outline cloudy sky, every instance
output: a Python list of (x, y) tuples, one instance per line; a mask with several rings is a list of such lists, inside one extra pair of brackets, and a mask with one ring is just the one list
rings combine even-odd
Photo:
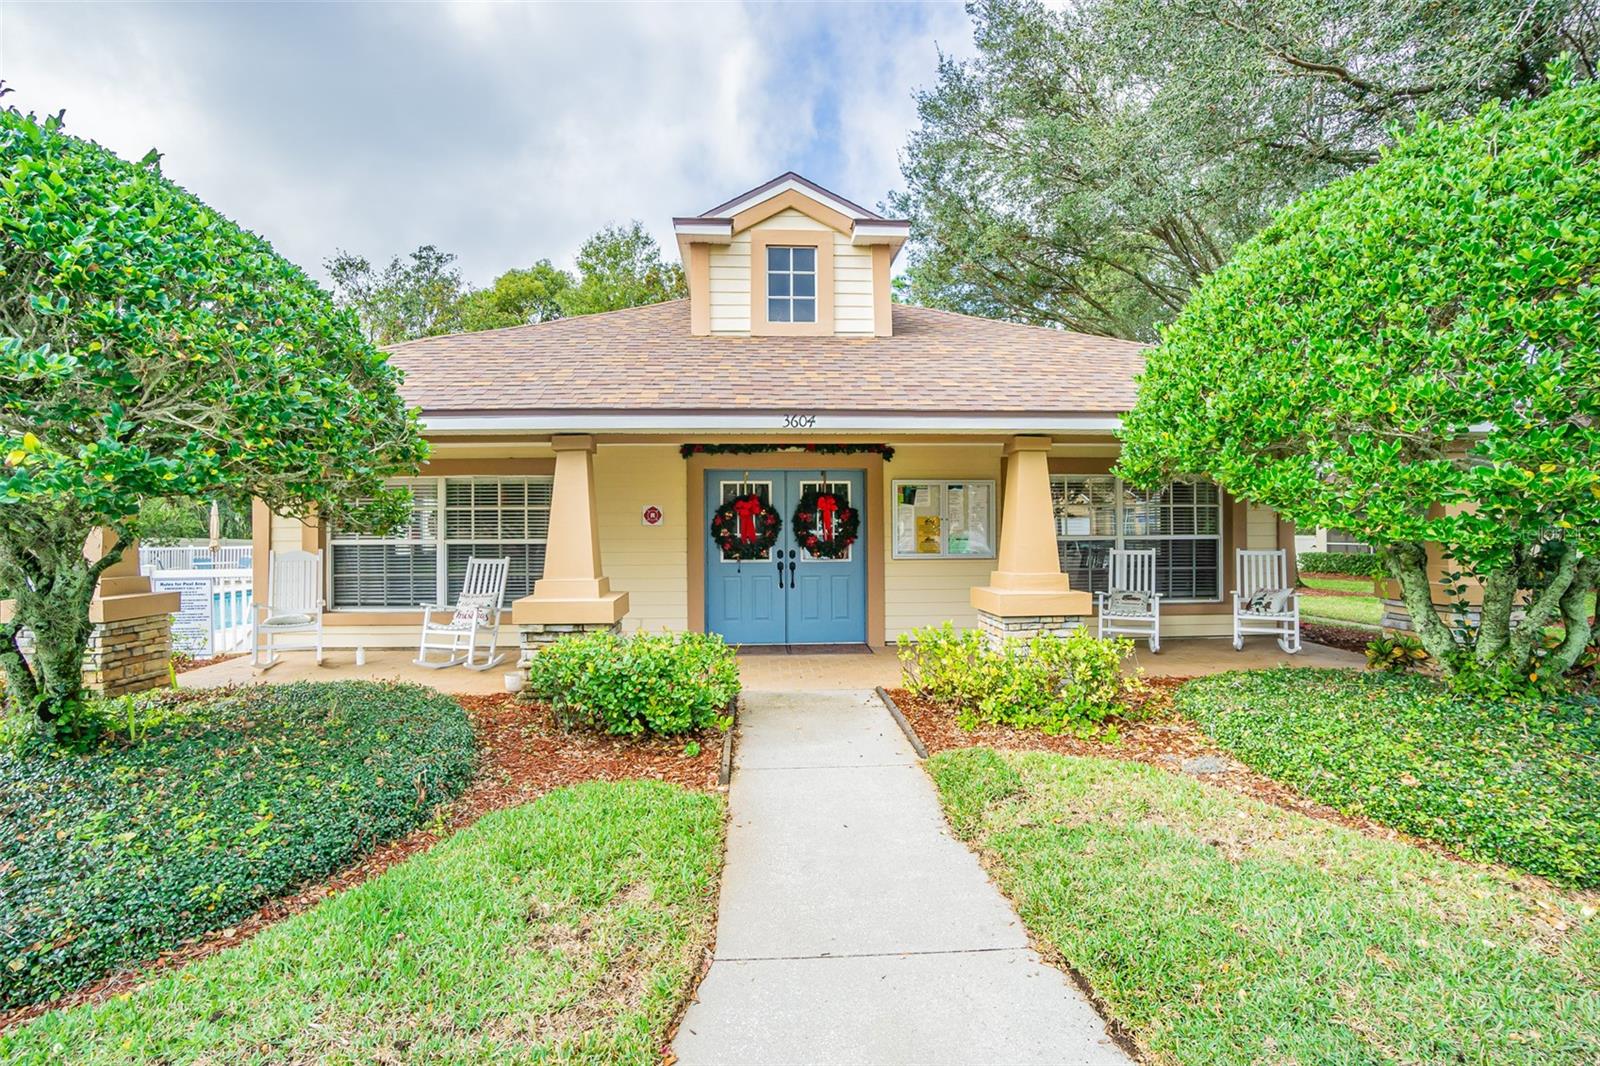
[(340, 247), (381, 261), (427, 242), (456, 253), (467, 280), (482, 285), (503, 270), (547, 256), (566, 265), (584, 236), (605, 223), (640, 217), (673, 256), (670, 216), (698, 212), (790, 168), (871, 207), (898, 183), (898, 154), (915, 120), (912, 92), (932, 81), (939, 51), (965, 57), (972, 49), (969, 21), (959, 4), (573, 4), (230, 4), (34, 3), (0, 0), (0, 76), (14, 91), (8, 102), (39, 112), (67, 109), (67, 129), (134, 158), (156, 146), (167, 175), (246, 226), (267, 236), (283, 254), (320, 275), (322, 260)]

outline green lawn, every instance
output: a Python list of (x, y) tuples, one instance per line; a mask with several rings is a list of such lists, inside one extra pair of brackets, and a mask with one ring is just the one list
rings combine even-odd
[(1470, 857), (1503, 862), (1576, 885), (1600, 888), (1600, 698), (1576, 696), (1540, 702), (1513, 702), (1451, 694), (1441, 683), (1423, 676), (1330, 670), (1284, 669), (1225, 673), (1188, 682), (1177, 691), (1173, 709), (1197, 722), (1216, 742), (1256, 770), (1288, 784), (1316, 800), (1446, 844)]
[(379, 877), (267, 929), (247, 944), (159, 979), (129, 997), (54, 1013), (0, 1039), (0, 1058), (8, 1062), (89, 1064), (315, 1062), (658, 1063), (669, 1025), (712, 937), (723, 828), (722, 799), (657, 782), (591, 783), (556, 791), (527, 806), (494, 813)]
[(1313, 578), (1306, 581), (1313, 587), (1327, 587), (1351, 584), (1360, 587), (1345, 590), (1369, 593), (1365, 595), (1313, 595), (1302, 592), (1299, 599), (1302, 620), (1340, 625), (1354, 625), (1372, 628), (1380, 626), (1383, 610), (1381, 599), (1370, 594), (1371, 582), (1360, 578), (1346, 579)]
[(110, 734), (90, 754), (74, 755), (22, 746), (0, 749), (0, 1008), (23, 1005), (78, 987), (120, 966), (148, 959), (198, 933), (226, 926), (254, 912), (263, 902), (332, 872), (427, 820), (440, 802), (457, 795), (472, 775), (476, 749), (471, 725), (456, 699), (421, 686), (348, 681), (252, 687), (201, 694), (159, 693), (110, 706), (143, 721), (138, 744)]
[(1083, 975), (1154, 1062), (1191, 1064), (1458, 1063), (1479, 1066), (1589, 1066), (1600, 1057), (1600, 920), (1594, 917), (1595, 897), (1501, 878), (1403, 844), (1379, 840), (1142, 764), (1035, 752), (1002, 754), (979, 748), (940, 753), (928, 764), (955, 832), (983, 853), (1031, 932)]

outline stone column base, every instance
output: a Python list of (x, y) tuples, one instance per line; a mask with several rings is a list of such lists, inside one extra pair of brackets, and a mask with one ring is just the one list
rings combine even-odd
[(518, 664), (524, 666), (538, 652), (562, 639), (597, 632), (620, 633), (621, 627), (620, 621), (607, 622), (553, 623), (525, 623), (517, 625), (522, 652)]
[(988, 643), (996, 647), (1009, 637), (1030, 638), (1041, 633), (1064, 636), (1087, 622), (1086, 616), (1075, 615), (1001, 616), (983, 610), (978, 610), (979, 628)]
[[(94, 624), (84, 655), (82, 679), (84, 687), (96, 696), (111, 697), (167, 686), (170, 680), (169, 670), (172, 653), (170, 615), (162, 614)], [(19, 636), (19, 645), (25, 656), (32, 658), (33, 644), (32, 635), (25, 630)]]

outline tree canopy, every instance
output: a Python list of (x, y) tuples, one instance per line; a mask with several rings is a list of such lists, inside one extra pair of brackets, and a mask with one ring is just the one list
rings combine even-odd
[(1394, 128), (1410, 128), (1424, 112), (1445, 120), (1473, 113), (1484, 101), (1533, 98), (1546, 90), (1545, 63), (1562, 52), (1576, 52), (1580, 75), (1592, 75), (1600, 53), (1600, 28), (1594, 0), (1486, 0), (1468, 5), (1422, 0), (1089, 0), (1052, 8), (1031, 0), (983, 0), (971, 6), (978, 55), (969, 61), (941, 58), (936, 83), (917, 97), (920, 120), (902, 159), (905, 190), (891, 204), (913, 222), (904, 291), (915, 302), (964, 312), (1144, 340), (1181, 308), (1193, 286), (1294, 197), (1374, 161)]
[[(1566, 629), (1548, 670), (1569, 666), (1590, 638), (1589, 596), (1600, 577), (1600, 82), (1561, 88), (1538, 102), (1494, 105), (1454, 125), (1424, 118), (1373, 166), (1307, 196), (1281, 214), (1200, 286), (1149, 356), (1136, 406), (1125, 421), (1121, 472), (1144, 484), (1177, 475), (1204, 475), (1240, 497), (1272, 508), (1302, 527), (1340, 526), (1375, 545), (1385, 558), (1430, 651), (1450, 668), (1537, 675), (1544, 627), (1559, 617)], [(1452, 635), (1433, 611), (1424, 559), (1426, 542), (1437, 543), (1485, 588), (1480, 630)], [(1469, 660), (1456, 652), (1458, 636), (1474, 648)], [(1524, 620), (1512, 624), (1517, 601), (1528, 602)]]
[(325, 262), (341, 304), (356, 312), (370, 341), (385, 345), (424, 336), (495, 329), (660, 302), (685, 296), (688, 292), (681, 265), (663, 259), (657, 243), (638, 221), (605, 227), (586, 238), (576, 257), (576, 276), (543, 258), (528, 268), (513, 268), (498, 276), (489, 287), (476, 290), (466, 284), (454, 264), (456, 256), (426, 244), (378, 272), (366, 258), (343, 250)]
[[(63, 131), (60, 116), (43, 120), (9, 109), (0, 111), (0, 483), (0, 582), (16, 600), (13, 620), (0, 626), (0, 661), (13, 699), (57, 722), (78, 705), (90, 599), (99, 576), (137, 533), (141, 503), (152, 498), (260, 497), (281, 514), (326, 516), (349, 528), (385, 528), (407, 515), (406, 493), (384, 488), (385, 477), (414, 470), (427, 453), (414, 416), (401, 403), (398, 373), (364, 337), (355, 317), (259, 237), (234, 224), (161, 175), (155, 152), (134, 163)], [(116, 532), (110, 554), (92, 563), (82, 555), (86, 538), (99, 525)], [(37, 646), (31, 664), (19, 653), (18, 633), (30, 629)]]

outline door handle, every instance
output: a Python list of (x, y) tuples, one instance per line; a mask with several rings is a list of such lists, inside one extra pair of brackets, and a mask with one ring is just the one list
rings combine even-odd
[(796, 578), (795, 574), (796, 568), (795, 558), (797, 553), (795, 549), (789, 549), (789, 583), (791, 588), (795, 587), (795, 582)]
[(778, 584), (779, 591), (785, 589), (784, 582), (784, 564), (782, 556), (782, 550), (777, 550), (775, 554), (777, 560)]

